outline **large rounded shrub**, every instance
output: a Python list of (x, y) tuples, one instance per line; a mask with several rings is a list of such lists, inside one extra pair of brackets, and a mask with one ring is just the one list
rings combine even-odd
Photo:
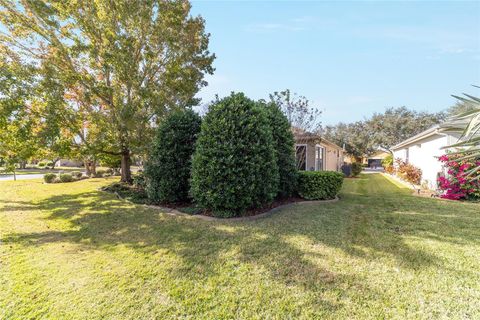
[(191, 171), (191, 160), (195, 147), (195, 142), (200, 130), (201, 120), (200, 116), (190, 109), (183, 111), (176, 111), (167, 116), (158, 128), (157, 134), (147, 161), (145, 167), (144, 173), (146, 185), (146, 191), (149, 199), (155, 202), (182, 202), (188, 199), (190, 186), (189, 183)]
[(274, 103), (269, 103), (265, 105), (265, 107), (268, 113), (271, 128), (279, 173), (279, 185), (278, 196), (283, 197), (291, 196), (296, 191), (297, 173), (295, 154), (295, 146), (294, 138), (289, 121), (278, 105)]
[(204, 119), (193, 159), (192, 172), (191, 192), (196, 202), (203, 207), (211, 210), (213, 215), (220, 217), (230, 217), (240, 215), (247, 209), (257, 207), (272, 201), (278, 191), (278, 171), (271, 129), (266, 110), (257, 103), (247, 98), (241, 93), (232, 94), (210, 106), (209, 111)]

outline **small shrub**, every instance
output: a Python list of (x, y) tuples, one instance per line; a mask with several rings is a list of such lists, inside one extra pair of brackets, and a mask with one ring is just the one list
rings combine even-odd
[(386, 173), (391, 174), (395, 174), (395, 169), (393, 165), (387, 165), (389, 166), (385, 166), (384, 169)]
[(361, 164), (362, 163), (357, 162), (353, 162), (351, 165), (351, 172), (353, 177), (356, 177), (362, 172), (363, 168)]
[(333, 171), (299, 171), (298, 186), (298, 194), (303, 198), (309, 200), (321, 200), (334, 199), (337, 195), (342, 187), (344, 175), (341, 173)]
[(56, 177), (57, 177), (56, 174), (52, 173), (49, 173), (45, 174), (43, 178), (44, 178), (45, 183), (53, 183)]
[(73, 171), (72, 170), (71, 175), (74, 177), (78, 179), (82, 178), (83, 174), (82, 172), (78, 171)]
[(211, 210), (214, 216), (226, 218), (241, 215), (245, 210), (258, 207), (271, 202), (278, 193), (279, 176), (271, 129), (266, 110), (257, 103), (249, 99), (243, 93), (233, 94), (211, 105), (202, 123), (201, 131), (196, 144), (196, 149), (192, 162), (192, 170), (191, 191), (194, 199), (200, 206)]
[(107, 170), (100, 169), (98, 170), (96, 170), (95, 175), (94, 173), (95, 178), (100, 178), (105, 176), (107, 172), (105, 171)]
[(191, 172), (191, 162), (192, 156), (195, 150), (195, 142), (200, 131), (201, 121), (200, 116), (191, 110), (173, 112), (168, 115), (159, 126), (147, 161), (145, 165), (146, 190), (149, 198), (154, 202), (182, 202), (187, 201), (189, 195)]
[(399, 177), (404, 180), (410, 183), (418, 185), (421, 183), (422, 171), (418, 168), (414, 166), (399, 159), (397, 159), (396, 162), (396, 172)]
[(44, 162), (40, 162), (36, 165), (40, 168), (44, 168), (46, 165), (46, 163)]
[(69, 173), (64, 173), (59, 175), (59, 178), (62, 183), (71, 182), (74, 180), (72, 175)]
[(47, 162), (45, 166), (48, 167), (53, 168), (53, 162)]
[(140, 189), (145, 190), (146, 186), (146, 181), (143, 172), (140, 172), (133, 176), (133, 183), (134, 187)]
[(393, 155), (389, 154), (391, 155), (386, 156), (381, 162), (382, 166), (386, 169), (388, 167), (389, 167), (393, 166), (394, 162), (393, 159)]

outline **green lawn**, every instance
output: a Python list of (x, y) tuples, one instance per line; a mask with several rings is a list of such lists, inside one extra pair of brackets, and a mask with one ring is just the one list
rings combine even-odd
[(301, 205), (283, 210), (268, 218), (243, 222), (223, 221), (211, 222), (192, 217), (171, 216), (155, 210), (117, 200), (114, 196), (96, 190), (114, 179), (94, 179), (66, 184), (42, 184), (40, 180), (0, 182), (0, 318), (126, 319), (177, 318), (207, 319), (230, 318), (387, 318), (480, 319), (480, 205), (442, 201), (411, 196), (409, 190), (402, 189), (378, 174), (369, 174), (357, 179), (346, 179), (339, 203)]

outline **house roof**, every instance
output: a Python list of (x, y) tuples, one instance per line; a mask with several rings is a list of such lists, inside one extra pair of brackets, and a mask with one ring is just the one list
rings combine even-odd
[(335, 148), (342, 150), (343, 150), (343, 148), (328, 140), (317, 134), (315, 134), (307, 132), (300, 133), (296, 132), (298, 133), (294, 133), (295, 140), (297, 143), (300, 142), (312, 142), (323, 143)]
[(443, 129), (438, 125), (436, 125), (418, 134), (411, 137), (392, 147), (391, 146), (391, 150), (396, 150), (425, 138), (435, 135), (444, 135), (446, 134), (442, 133)]

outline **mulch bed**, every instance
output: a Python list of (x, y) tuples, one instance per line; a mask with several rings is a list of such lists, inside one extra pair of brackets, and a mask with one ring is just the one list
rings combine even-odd
[[(225, 219), (215, 217), (212, 213), (212, 211), (196, 207), (194, 203), (189, 202), (181, 203), (163, 203), (159, 204), (150, 202), (146, 196), (145, 191), (123, 183), (117, 182), (108, 186), (101, 188), (101, 190), (107, 192), (115, 194), (120, 199), (126, 200), (138, 204), (142, 204), (154, 207), (171, 209), (184, 214), (200, 216), (216, 219)], [(309, 201), (297, 196), (295, 197), (276, 199), (271, 203), (260, 208), (255, 208), (247, 210), (240, 217), (224, 218), (227, 220), (231, 219), (252, 218), (266, 213), (276, 208), (291, 204), (297, 203), (316, 202), (314, 201)]]

